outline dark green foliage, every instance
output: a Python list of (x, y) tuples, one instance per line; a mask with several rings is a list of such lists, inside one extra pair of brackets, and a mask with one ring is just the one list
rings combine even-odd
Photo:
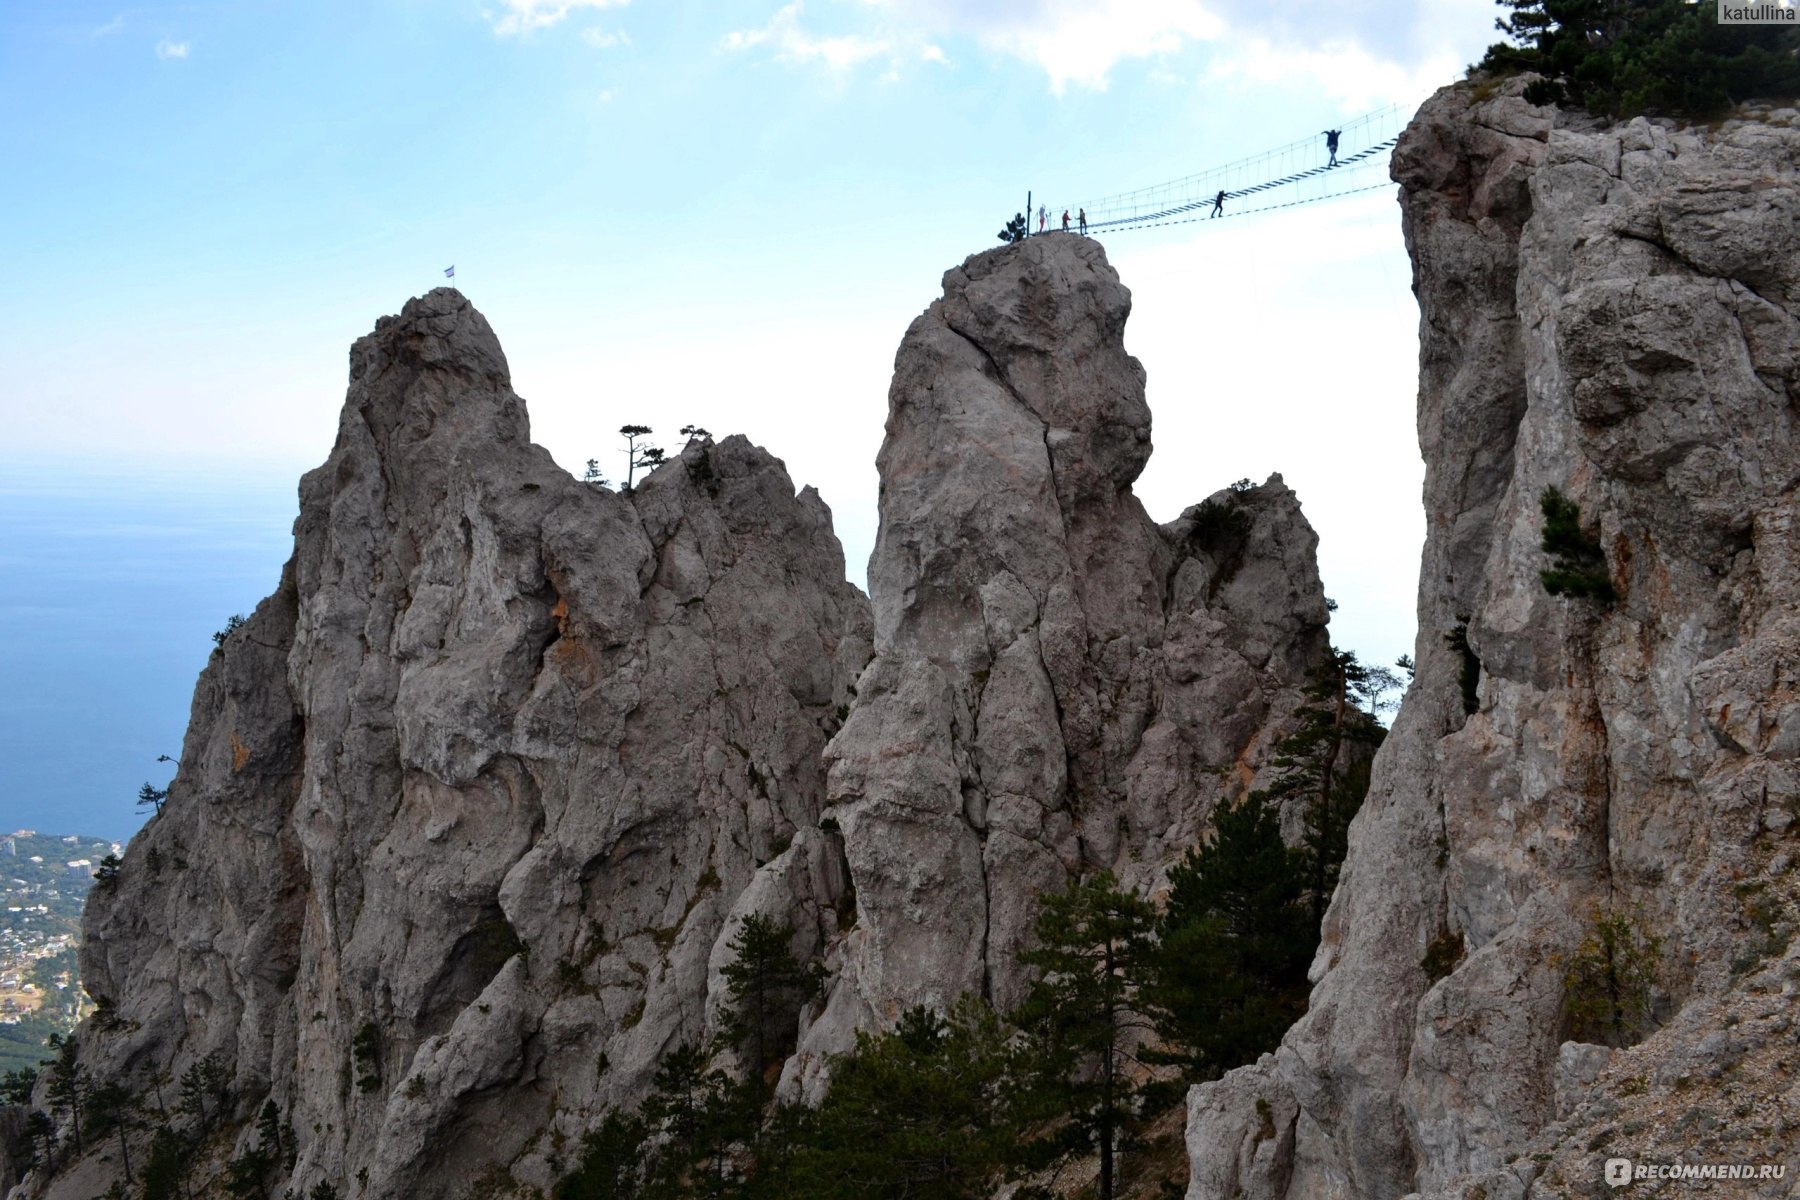
[(308, 1194), (308, 1200), (338, 1200), (338, 1192), (334, 1185), (322, 1181), (314, 1185)]
[[(160, 1126), (152, 1136), (140, 1178), (142, 1200), (173, 1200), (182, 1195), (182, 1185), (193, 1150), (190, 1144), (167, 1126)], [(231, 1195), (262, 1198), (266, 1193), (259, 1188), (251, 1192), (231, 1191)]]
[(1460, 656), (1459, 679), (1463, 708), (1466, 715), (1472, 715), (1479, 710), (1479, 686), (1481, 675), (1481, 662), (1468, 641), (1468, 617), (1462, 616), (1455, 628), (1445, 636), (1445, 642)]
[(71, 1118), (74, 1143), (77, 1155), (85, 1153), (82, 1118), (90, 1085), (86, 1070), (79, 1066), (77, 1041), (74, 1036), (62, 1037), (52, 1034), (49, 1044), (58, 1056), (48, 1068), (47, 1098), (52, 1114), (59, 1115), (67, 1114)]
[(747, 916), (729, 944), (735, 959), (722, 970), (732, 1000), (722, 1034), (731, 1044), (747, 1053), (751, 1080), (758, 1083), (780, 1049), (784, 1051), (797, 1031), (795, 1023), (800, 1005), (816, 991), (821, 977), (815, 968), (799, 963), (790, 950), (795, 931), (791, 925), (779, 924), (761, 913)]
[(0, 1079), (0, 1103), (23, 1105), (29, 1103), (38, 1078), (39, 1071), (33, 1067), (25, 1067), (7, 1071)]
[(163, 803), (167, 797), (167, 789), (158, 789), (152, 786), (149, 782), (145, 782), (140, 789), (137, 800), (138, 809), (151, 808), (156, 813), (160, 813)]
[(1156, 1057), (1182, 1065), (1191, 1079), (1212, 1079), (1275, 1048), (1283, 1032), (1305, 1011), (1309, 988), (1306, 974), (1318, 940), (1318, 925), (1306, 900), (1310, 875), (1306, 853), (1287, 847), (1281, 837), (1278, 810), (1256, 791), (1238, 805), (1215, 812), (1213, 838), (1188, 854), (1170, 873), (1171, 892), (1161, 922), (1150, 1008), (1167, 1050)]
[(96, 886), (110, 887), (116, 883), (122, 863), (120, 859), (116, 854), (109, 854), (102, 859), (95, 871), (94, 878)]
[(1207, 586), (1207, 597), (1210, 601), (1241, 567), (1248, 545), (1252, 522), (1248, 513), (1240, 507), (1236, 497), (1242, 492), (1234, 486), (1225, 500), (1206, 499), (1197, 509), (1188, 539), (1191, 551), (1203, 554), (1214, 564), (1214, 570)]
[(1270, 800), (1298, 799), (1304, 806), (1303, 852), (1307, 855), (1309, 894), (1315, 927), (1321, 919), (1337, 881), (1339, 868), (1347, 851), (1347, 828), (1367, 792), (1369, 759), (1386, 734), (1377, 721), (1354, 704), (1355, 691), (1366, 684), (1368, 672), (1352, 652), (1333, 649), (1327, 662), (1310, 675), (1305, 701), (1295, 714), (1299, 728), (1278, 744), (1274, 765), (1279, 773), (1268, 789)]
[(56, 1137), (54, 1124), (48, 1114), (34, 1109), (27, 1114), (24, 1133), (27, 1141), (28, 1157), (33, 1162), (41, 1161), (49, 1169), (54, 1170)]
[(1028, 1114), (1068, 1119), (1039, 1141), (1052, 1155), (1100, 1153), (1099, 1200), (1114, 1200), (1116, 1179), (1114, 1154), (1137, 1089), (1128, 1070), (1132, 1048), (1150, 1026), (1141, 989), (1150, 969), (1156, 913), (1151, 904), (1120, 888), (1110, 872), (1102, 872), (1045, 898), (1034, 927), (1038, 947), (1020, 955), (1020, 961), (1042, 973), (1014, 1017), (1028, 1043)]
[(712, 1197), (723, 1195), (732, 1177), (731, 1164), (735, 1151), (748, 1137), (757, 1122), (758, 1097), (717, 1069), (708, 1069), (706, 1055), (696, 1046), (686, 1045), (669, 1054), (660, 1065), (653, 1082), (653, 1092), (641, 1109), (646, 1122), (666, 1139), (652, 1167), (650, 1196)]
[(1598, 540), (1584, 533), (1580, 526), (1580, 508), (1552, 485), (1541, 494), (1540, 507), (1545, 519), (1541, 548), (1553, 557), (1553, 566), (1540, 572), (1542, 584), (1551, 595), (1594, 599), (1611, 604), (1615, 596), (1603, 550)]
[(88, 1110), (90, 1135), (100, 1138), (109, 1133), (116, 1133), (126, 1182), (134, 1182), (129, 1146), (129, 1133), (133, 1125), (137, 1107), (135, 1095), (114, 1081), (91, 1087), (84, 1102)]
[(353, 1036), (351, 1051), (352, 1062), (356, 1073), (356, 1087), (363, 1092), (372, 1092), (378, 1089), (382, 1084), (381, 1061), (381, 1037), (379, 1027), (372, 1021), (366, 1021)]
[(228, 618), (224, 627), (212, 635), (216, 645), (222, 648), (228, 638), (246, 623), (246, 618), (241, 614), (234, 614)]
[(1005, 1091), (1007, 1060), (1000, 1022), (988, 1007), (965, 997), (947, 1020), (921, 1007), (905, 1013), (895, 1031), (878, 1035), (859, 1032), (855, 1049), (836, 1063), (830, 1092), (815, 1113), (805, 1114), (805, 1129), (793, 1131), (794, 1150), (782, 1165), (779, 1195), (795, 1200), (897, 1200), (927, 1196), (939, 1200), (975, 1200), (993, 1195), (997, 1167), (1007, 1159), (1017, 1134), (1008, 1121)]
[(1000, 242), (1009, 244), (1022, 241), (1028, 236), (1028, 224), (1026, 216), (1022, 213), (1017, 213), (1006, 224), (998, 235)]
[(582, 481), (593, 487), (600, 488), (606, 487), (608, 482), (599, 467), (597, 459), (589, 458), (586, 462)]
[(1584, 939), (1569, 960), (1564, 975), (1563, 1015), (1569, 1039), (1618, 1047), (1635, 1045), (1654, 1028), (1653, 992), (1660, 969), (1661, 939), (1646, 932), (1626, 915), (1596, 915)]
[(1525, 97), (1535, 103), (1570, 103), (1601, 115), (1623, 117), (1645, 112), (1700, 117), (1714, 116), (1746, 99), (1788, 97), (1800, 94), (1799, 29), (1783, 25), (1719, 25), (1714, 3), (1682, 0), (1496, 0), (1510, 15), (1496, 23), (1509, 40), (1490, 47), (1479, 68), (1504, 73), (1533, 71), (1545, 77), (1529, 86)]
[(642, 1182), (645, 1171), (647, 1128), (645, 1122), (635, 1114), (608, 1112), (599, 1127), (583, 1135), (581, 1154), (573, 1171), (558, 1182), (552, 1192), (553, 1200), (633, 1200), (642, 1195)]
[(228, 1195), (246, 1200), (263, 1200), (268, 1194), (267, 1178), (274, 1162), (261, 1146), (245, 1151), (228, 1162), (225, 1177), (225, 1187)]
[(284, 1146), (284, 1137), (291, 1141), (291, 1133), (285, 1133), (278, 1107), (272, 1098), (268, 1098), (259, 1113), (257, 1123), (260, 1146), (270, 1157), (272, 1161), (281, 1161), (289, 1151)]
[(659, 447), (638, 445), (638, 439), (649, 435), (654, 430), (646, 426), (629, 424), (619, 428), (619, 432), (628, 442), (627, 457), (628, 469), (627, 478), (621, 490), (628, 493), (633, 490), (636, 469), (652, 468), (663, 463), (666, 454)]
[(224, 1110), (229, 1098), (230, 1071), (224, 1060), (218, 1054), (210, 1054), (195, 1062), (181, 1077), (179, 1110), (194, 1122), (194, 1129), (203, 1136), (215, 1128), (225, 1115)]

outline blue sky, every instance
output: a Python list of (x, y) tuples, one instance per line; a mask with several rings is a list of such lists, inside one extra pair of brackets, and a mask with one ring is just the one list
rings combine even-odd
[[(0, 290), (0, 489), (20, 496), (58, 481), (131, 480), (63, 508), (71, 527), (95, 524), (118, 533), (134, 510), (179, 512), (189, 530), (224, 521), (173, 551), (132, 557), (148, 595), (163, 573), (189, 581), (179, 607), (195, 628), (214, 626), (274, 586), (297, 476), (331, 447), (349, 345), (455, 263), (458, 283), (496, 325), (539, 439), (573, 471), (592, 455), (611, 468), (626, 421), (746, 432), (819, 488), (834, 511), (858, 582), (874, 535), (875, 458), (884, 418), (887, 375), (906, 323), (937, 295), (941, 271), (991, 243), (1028, 188), (1060, 205), (1182, 176), (1311, 134), (1453, 80), (1492, 38), (1489, 0), (235, 0), (122, 6), (85, 0), (11, 0), (0, 7), (0, 192), (9, 286)], [(1158, 520), (1239, 477), (1282, 470), (1320, 530), (1327, 589), (1340, 601), (1337, 639), (1377, 662), (1412, 648), (1412, 601), (1422, 520), (1413, 439), (1416, 315), (1391, 189), (1210, 227), (1203, 224), (1121, 233), (1105, 239), (1137, 301), (1127, 346), (1145, 362), (1159, 449), (1138, 490)], [(94, 734), (123, 746), (159, 741), (130, 712), (181, 712), (209, 642), (172, 654), (155, 620), (118, 637), (139, 640), (111, 672), (60, 687), (120, 693), (122, 708), (88, 732), (82, 753), (17, 711), (7, 712), (13, 741), (92, 766)], [(45, 513), (18, 499), (0, 556), (38, 583), (27, 602), (0, 597), (0, 678), (30, 688), (35, 661), (21, 649), (56, 621), (100, 620), (50, 583), (62, 566), (37, 562)], [(0, 824), (66, 801), (71, 768), (33, 774), (0, 760)], [(143, 775), (121, 751), (80, 794), (105, 796)]]

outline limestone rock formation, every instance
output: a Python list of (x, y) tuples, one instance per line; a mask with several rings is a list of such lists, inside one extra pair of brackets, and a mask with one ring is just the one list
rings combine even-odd
[[(1795, 549), (1800, 386), (1800, 120), (1792, 110), (1749, 110), (1713, 129), (1639, 120), (1609, 126), (1525, 104), (1519, 83), (1444, 89), (1420, 111), (1393, 158), (1421, 313), (1420, 425), (1428, 530), (1419, 584), (1418, 677), (1379, 756), (1315, 965), (1311, 1010), (1274, 1054), (1190, 1095), (1191, 1198), (1591, 1195), (1605, 1158), (1681, 1150), (1713, 1158), (1793, 1162), (1793, 1087), (1711, 1075), (1718, 1106), (1738, 1120), (1696, 1124), (1691, 1111), (1625, 1128), (1633, 1092), (1687, 1088), (1711, 1064), (1792, 1062), (1765, 1039), (1791, 1036), (1774, 996), (1793, 993), (1795, 905), (1792, 844), (1800, 787), (1800, 586)], [(1656, 943), (1647, 1041), (1612, 1053), (1578, 1044), (1565, 980), (1601, 917)], [(1541, 496), (1551, 486), (1568, 495), (1605, 558), (1616, 601), (1550, 596), (1543, 584)], [(1761, 1109), (1729, 1099), (1737, 1086), (1788, 1095)]]
[[(226, 638), (202, 675), (170, 799), (90, 902), (83, 973), (104, 1009), (82, 1032), (82, 1061), (96, 1079), (151, 1089), (213, 1055), (230, 1077), (229, 1137), (248, 1148), (253, 1116), (271, 1099), (294, 1134), (281, 1188), (388, 1197), (488, 1195), (551, 1185), (570, 1148), (605, 1109), (642, 1100), (659, 1057), (718, 1032), (732, 933), (751, 912), (795, 924), (795, 949), (827, 967), (825, 993), (798, 1016), (787, 1094), (816, 1094), (833, 1054), (915, 1002), (947, 1006), (967, 991), (1010, 1006), (1027, 985), (1019, 963), (1041, 892), (1101, 866), (1147, 888), (1202, 832), (1213, 805), (1251, 787), (1328, 645), (1313, 533), (1280, 476), (1223, 490), (1159, 528), (1129, 491), (1151, 450), (1143, 371), (1122, 347), (1129, 297), (1094, 241), (1047, 237), (968, 259), (908, 333), (895, 364), (870, 607), (849, 584), (824, 504), (743, 437), (693, 442), (626, 496), (574, 481), (534, 445), (493, 331), (456, 291), (431, 292), (356, 344), (336, 448), (303, 482), (294, 553), (275, 594)], [(95, 1153), (27, 1184), (29, 1195), (88, 1200), (117, 1169)]]
[(1326, 653), (1326, 607), (1314, 560), (1315, 537), (1278, 475), (1259, 487), (1224, 491), (1159, 529), (1129, 490), (1151, 452), (1143, 370), (1122, 345), (1130, 297), (1093, 240), (1047, 236), (975, 256), (944, 276), (944, 295), (911, 325), (897, 357), (881, 466), (880, 531), (870, 570), (876, 648), (848, 720), (829, 748), (828, 816), (841, 830), (859, 918), (838, 952), (826, 1009), (808, 1031), (789, 1077), (815, 1077), (820, 1055), (846, 1048), (853, 1028), (884, 1025), (913, 1003), (947, 1007), (968, 992), (1006, 1009), (1021, 999), (1028, 981), (1015, 960), (1029, 937), (1038, 895), (1082, 871), (1108, 867), (1139, 886), (1153, 885), (1163, 864), (1193, 845), (1214, 802), (1245, 790), (1299, 700), (1299, 685)]
[[(97, 1077), (138, 1085), (215, 1053), (229, 1066), (239, 1122), (272, 1097), (297, 1137), (296, 1190), (327, 1181), (349, 1196), (452, 1196), (496, 1169), (543, 1188), (553, 1179), (552, 1151), (606, 1104), (639, 1098), (660, 1054), (706, 1035), (714, 964), (741, 904), (802, 920), (801, 951), (834, 934), (831, 907), (813, 902), (841, 867), (794, 845), (796, 830), (814, 830), (826, 795), (821, 753), (871, 649), (868, 605), (846, 578), (826, 507), (810, 488), (796, 494), (780, 462), (740, 437), (692, 443), (626, 496), (576, 482), (529, 440), (526, 416), (491, 328), (460, 294), (444, 288), (412, 302), (355, 345), (336, 448), (302, 483), (294, 553), (277, 590), (215, 653), (197, 688), (180, 770), (163, 811), (130, 846), (119, 878), (90, 900), (82, 975), (106, 1008), (82, 1033), (84, 1060)], [(48, 1194), (87, 1197), (98, 1191), (65, 1174)]]

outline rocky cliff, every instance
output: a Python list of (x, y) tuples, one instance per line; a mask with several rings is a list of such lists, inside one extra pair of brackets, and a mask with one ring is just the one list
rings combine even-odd
[[(946, 1005), (968, 991), (1007, 1005), (1021, 994), (1020, 951), (1042, 890), (1102, 866), (1146, 887), (1200, 832), (1213, 805), (1253, 782), (1327, 642), (1313, 534), (1281, 479), (1231, 487), (1158, 527), (1129, 492), (1151, 449), (1143, 370), (1122, 348), (1129, 298), (1096, 242), (1047, 237), (969, 259), (909, 331), (895, 361), (870, 606), (848, 583), (825, 505), (743, 437), (695, 441), (626, 495), (574, 481), (534, 445), (493, 331), (456, 291), (433, 291), (357, 343), (336, 448), (302, 483), (294, 553), (277, 592), (226, 638), (202, 675), (170, 799), (90, 903), (83, 973), (105, 1008), (80, 1034), (91, 1076), (148, 1093), (214, 1055), (231, 1096), (202, 1176), (254, 1141), (253, 1117), (273, 1100), (298, 1152), (274, 1187), (380, 1197), (492, 1196), (548, 1186), (600, 1112), (641, 1099), (661, 1055), (717, 1033), (730, 938), (752, 912), (794, 924), (793, 950), (826, 968), (824, 994), (797, 1017), (783, 1086), (815, 1095), (831, 1054), (915, 1002)], [(26, 1185), (30, 1195), (88, 1200), (120, 1171), (104, 1146)]]
[[(606, 1104), (638, 1097), (662, 1052), (706, 1035), (713, 966), (735, 908), (747, 902), (830, 922), (831, 906), (810, 903), (839, 864), (797, 856), (795, 831), (815, 827), (826, 796), (821, 754), (870, 652), (868, 605), (848, 583), (825, 504), (808, 488), (797, 495), (780, 462), (739, 437), (692, 444), (627, 497), (575, 481), (534, 445), (493, 331), (459, 294), (445, 288), (410, 303), (352, 350), (350, 389), (332, 456), (303, 480), (294, 552), (278, 591), (225, 640), (200, 679), (178, 775), (164, 810), (130, 846), (117, 882), (89, 901), (83, 976), (108, 1007), (82, 1034), (95, 1077), (136, 1083), (216, 1053), (229, 1066), (237, 1120), (273, 1098), (297, 1135), (292, 1182), (303, 1191), (319, 1180), (374, 1196), (452, 1196), (495, 1166), (546, 1184), (551, 1153)], [(50, 1195), (92, 1196), (94, 1168), (65, 1173)], [(834, 931), (807, 923), (799, 937), (814, 944)]]
[[(1800, 373), (1800, 114), (1756, 108), (1712, 128), (1645, 121), (1608, 126), (1525, 104), (1516, 84), (1446, 88), (1421, 110), (1393, 157), (1421, 316), (1419, 419), (1428, 524), (1418, 595), (1417, 679), (1380, 754), (1315, 966), (1311, 1009), (1274, 1054), (1190, 1095), (1191, 1197), (1507, 1197), (1601, 1194), (1604, 1159), (1785, 1164), (1788, 1177), (1733, 1194), (1790, 1195), (1800, 1109), (1789, 1020), (1798, 977), (1793, 839), (1800, 796), (1800, 559), (1796, 555)], [(1552, 486), (1575, 502), (1615, 598), (1552, 596), (1544, 585), (1542, 495)], [(1637, 1006), (1630, 1022), (1584, 1020), (1578, 977), (1611, 926), (1613, 983)]]
[(1256, 488), (1223, 491), (1164, 527), (1153, 524), (1129, 489), (1151, 453), (1143, 370), (1122, 346), (1130, 298), (1095, 241), (1050, 236), (973, 257), (944, 277), (944, 295), (911, 325), (897, 355), (881, 467), (880, 532), (870, 568), (876, 651), (846, 725), (827, 750), (829, 814), (840, 824), (862, 920), (842, 945), (826, 1007), (804, 1039), (796, 1070), (848, 1045), (849, 1029), (883, 1024), (914, 1003), (946, 1007), (968, 992), (1008, 1009), (1022, 998), (1025, 981), (1015, 962), (1036, 911), (1035, 897), (1078, 873), (1106, 867), (1141, 887), (1195, 842), (1214, 803), (1245, 790), (1299, 701), (1299, 685), (1326, 653), (1326, 607), (1314, 560), (1316, 538), (1279, 475)]

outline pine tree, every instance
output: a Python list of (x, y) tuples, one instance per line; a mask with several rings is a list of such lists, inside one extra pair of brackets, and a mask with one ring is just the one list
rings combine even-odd
[(1155, 954), (1154, 983), (1147, 991), (1155, 1024), (1167, 1047), (1155, 1059), (1181, 1064), (1193, 1079), (1212, 1079), (1273, 1049), (1288, 1026), (1304, 1012), (1308, 993), (1307, 970), (1318, 940), (1318, 926), (1306, 901), (1308, 885), (1307, 855), (1284, 845), (1277, 812), (1260, 792), (1254, 792), (1234, 807), (1221, 807), (1214, 815), (1214, 835), (1170, 870), (1170, 896), (1159, 924), (1161, 939)]
[(75, 1037), (52, 1034), (48, 1044), (58, 1053), (55, 1062), (48, 1068), (50, 1075), (47, 1087), (48, 1101), (53, 1114), (67, 1114), (72, 1120), (75, 1149), (78, 1156), (85, 1153), (82, 1125), (82, 1116), (90, 1084), (86, 1072), (77, 1061), (78, 1049)]
[(1099, 1200), (1115, 1200), (1115, 1150), (1137, 1089), (1126, 1070), (1134, 1059), (1133, 1048), (1150, 1027), (1140, 993), (1150, 969), (1155, 912), (1151, 904), (1120, 888), (1110, 872), (1101, 872), (1045, 899), (1033, 929), (1039, 946), (1020, 955), (1020, 962), (1043, 972), (1014, 1017), (1029, 1041), (1026, 1071), (1035, 1078), (1039, 1112), (1067, 1114), (1063, 1143), (1050, 1142), (1051, 1151), (1080, 1152), (1097, 1147), (1100, 1163)]
[(754, 1123), (755, 1103), (742, 1088), (721, 1071), (708, 1068), (706, 1056), (697, 1046), (683, 1045), (663, 1059), (654, 1078), (652, 1093), (643, 1106), (643, 1116), (652, 1128), (664, 1135), (668, 1143), (653, 1166), (651, 1196), (722, 1196), (729, 1181), (731, 1157)]
[(636, 1200), (641, 1195), (646, 1163), (645, 1149), (648, 1127), (637, 1114), (615, 1112), (606, 1113), (599, 1126), (583, 1135), (581, 1155), (574, 1170), (557, 1183), (552, 1193), (553, 1200)]
[(729, 944), (735, 959), (721, 970), (732, 998), (723, 1032), (725, 1039), (748, 1054), (749, 1079), (759, 1085), (777, 1049), (785, 1049), (794, 1032), (794, 1021), (800, 1004), (818, 989), (818, 972), (797, 960), (790, 949), (794, 935), (793, 926), (778, 923), (764, 914), (752, 914), (746, 918)]
[(650, 427), (632, 424), (620, 427), (619, 433), (628, 441), (627, 453), (628, 473), (622, 490), (628, 493), (634, 489), (635, 470), (647, 467), (652, 468), (663, 463), (666, 453), (660, 448), (646, 445), (640, 447), (637, 439), (646, 437), (654, 431)]
[(1008, 1059), (998, 1018), (987, 1006), (966, 997), (947, 1019), (919, 1006), (905, 1013), (896, 1029), (884, 1034), (858, 1033), (855, 1049), (835, 1062), (830, 1090), (816, 1112), (795, 1115), (805, 1123), (781, 1134), (794, 1147), (787, 1161), (765, 1169), (764, 1194), (791, 1200), (897, 1200), (927, 1196), (940, 1200), (981, 1200), (993, 1194), (997, 1167), (1009, 1155), (1018, 1133), (1008, 1120), (1005, 1088)]
[(90, 1117), (90, 1129), (96, 1137), (103, 1137), (106, 1132), (114, 1132), (117, 1136), (126, 1183), (135, 1183), (130, 1154), (129, 1134), (137, 1106), (136, 1099), (131, 1092), (115, 1081), (91, 1087), (84, 1102)]
[(218, 1054), (210, 1054), (191, 1065), (180, 1079), (180, 1110), (195, 1121), (197, 1130), (203, 1135), (211, 1130), (223, 1114), (223, 1106), (228, 1097), (229, 1072), (223, 1059)]
[(1333, 649), (1327, 662), (1310, 675), (1305, 701), (1295, 714), (1299, 728), (1278, 744), (1274, 765), (1278, 773), (1268, 790), (1270, 800), (1297, 799), (1303, 804), (1304, 824), (1303, 849), (1307, 856), (1313, 922), (1319, 922), (1335, 888), (1340, 867), (1347, 851), (1347, 829), (1367, 792), (1367, 760), (1385, 736), (1385, 729), (1354, 704), (1355, 691), (1366, 684), (1367, 672), (1354, 653)]
[(1489, 47), (1480, 67), (1503, 72), (1533, 71), (1544, 77), (1528, 87), (1525, 97), (1535, 103), (1573, 103), (1605, 116), (1629, 116), (1643, 111), (1702, 117), (1719, 114), (1735, 102), (1757, 98), (1791, 97), (1800, 92), (1800, 65), (1795, 58), (1800, 31), (1779, 25), (1719, 25), (1716, 5), (1682, 0), (1496, 0), (1510, 14), (1496, 23), (1509, 40)]

